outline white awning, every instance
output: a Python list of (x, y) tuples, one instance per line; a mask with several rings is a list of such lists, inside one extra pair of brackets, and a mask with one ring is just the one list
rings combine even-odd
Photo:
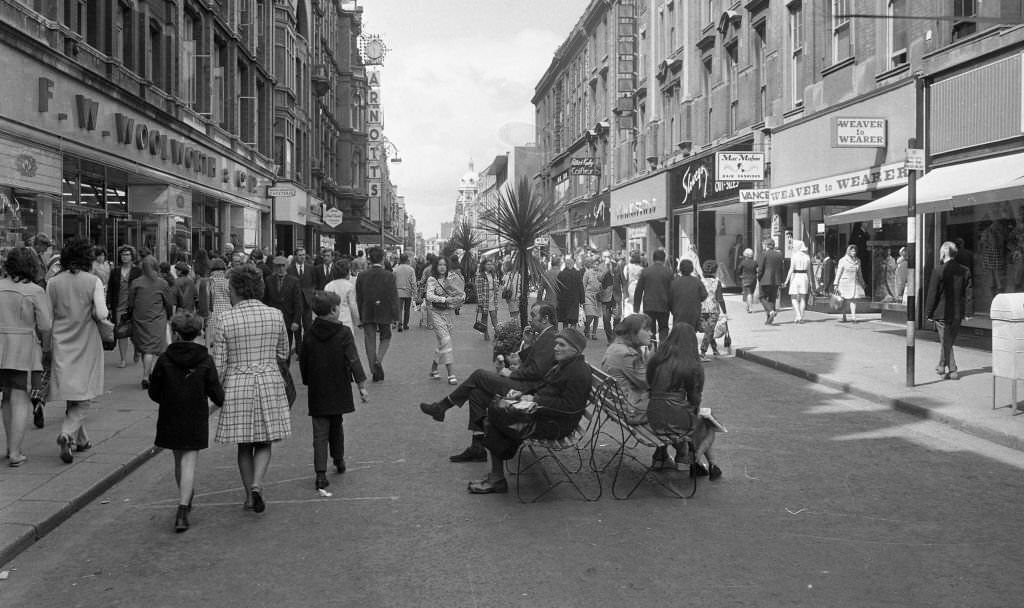
[[(918, 214), (951, 210), (955, 208), (1024, 197), (1024, 152), (1011, 155), (941, 167), (928, 172), (917, 180), (917, 210)], [(828, 225), (833, 225), (906, 216), (907, 209), (908, 187), (902, 188), (864, 205), (826, 217), (824, 222)]]

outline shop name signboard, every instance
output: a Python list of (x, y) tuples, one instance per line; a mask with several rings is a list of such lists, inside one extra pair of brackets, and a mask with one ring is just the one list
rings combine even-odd
[(742, 203), (764, 204), (770, 201), (770, 189), (741, 189), (739, 192), (739, 201)]
[(876, 118), (837, 117), (834, 119), (833, 134), (833, 147), (873, 148), (878, 147), (884, 148), (887, 144), (886, 131), (887, 119)]
[(907, 181), (908, 172), (905, 165), (901, 162), (883, 166), (775, 188), (770, 190), (770, 205), (774, 206), (824, 198), (833, 197), (904, 185)]
[(380, 93), (381, 79), (381, 70), (370, 70), (368, 74), (367, 126), (368, 140), (367, 178), (369, 195), (369, 212), (371, 221), (380, 221), (382, 217), (381, 194), (383, 175), (383, 164), (387, 161), (385, 157)]
[(724, 151), (716, 153), (716, 179), (720, 181), (759, 181), (764, 180), (764, 152), (744, 152)]
[[(69, 120), (79, 131), (98, 132), (102, 138), (112, 137), (115, 143), (159, 162), (163, 166), (170, 165), (193, 175), (215, 180), (219, 177), (222, 184), (229, 184), (246, 193), (255, 194), (257, 190), (257, 179), (242, 168), (228, 169), (228, 161), (210, 153), (186, 139), (161, 130), (124, 112), (102, 112), (101, 102), (84, 94), (74, 94), (70, 117), (67, 112), (56, 110), (58, 121)], [(40, 114), (53, 114), (51, 103), (54, 99), (55, 80), (45, 77), (38, 77), (36, 84), (37, 98), (36, 111)], [(111, 119), (109, 123), (104, 124), (104, 119)]]
[(585, 175), (592, 176), (600, 174), (600, 169), (597, 165), (596, 161), (594, 157), (576, 157), (571, 159), (571, 164), (570, 171), (572, 175)]
[(664, 176), (660, 175), (630, 184), (611, 193), (611, 226), (618, 226), (641, 223), (652, 220), (665, 220), (666, 214), (667, 185)]

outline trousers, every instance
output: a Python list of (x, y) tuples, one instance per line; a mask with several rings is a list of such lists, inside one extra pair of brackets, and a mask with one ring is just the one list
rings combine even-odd
[(344, 442), (343, 415), (333, 415), (331, 416), (312, 416), (313, 433), (314, 465), (315, 472), (326, 472), (327, 468), (328, 454), (332, 460), (340, 460), (344, 458)]

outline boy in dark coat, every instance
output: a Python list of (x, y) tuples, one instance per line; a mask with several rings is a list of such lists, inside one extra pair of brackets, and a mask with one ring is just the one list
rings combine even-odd
[(308, 410), (313, 423), (315, 484), (317, 490), (324, 492), (329, 485), (326, 475), (328, 450), (338, 473), (345, 472), (344, 451), (343, 414), (355, 411), (350, 382), (357, 382), (362, 403), (367, 401), (367, 393), (364, 385), (366, 377), (359, 358), (351, 330), (338, 320), (340, 297), (333, 292), (315, 292), (311, 305), (316, 318), (304, 337), (299, 356), (300, 370), (303, 384), (308, 386)]
[(194, 341), (203, 330), (203, 319), (189, 312), (175, 314), (171, 321), (174, 341), (158, 359), (149, 378), (148, 395), (159, 407), (155, 445), (173, 451), (176, 483), (179, 489), (179, 503), (175, 525), (175, 532), (183, 532), (189, 528), (188, 514), (191, 510), (194, 487), (195, 468), (199, 451), (208, 447), (208, 397), (218, 407), (223, 406), (224, 394), (213, 360), (206, 347)]

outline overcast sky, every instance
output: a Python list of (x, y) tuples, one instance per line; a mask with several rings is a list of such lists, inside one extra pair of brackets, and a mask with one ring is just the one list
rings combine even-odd
[(472, 158), (478, 172), (515, 143), (534, 140), (531, 98), (558, 45), (564, 41), (588, 4), (588, 0), (444, 0), (436, 3), (425, 0), (363, 0), (365, 35), (380, 35), (391, 50), (384, 60), (381, 93), (385, 134), (394, 144), (403, 162), (391, 165), (392, 177), (425, 238), (437, 235), (441, 222), (452, 220), (458, 184)]

